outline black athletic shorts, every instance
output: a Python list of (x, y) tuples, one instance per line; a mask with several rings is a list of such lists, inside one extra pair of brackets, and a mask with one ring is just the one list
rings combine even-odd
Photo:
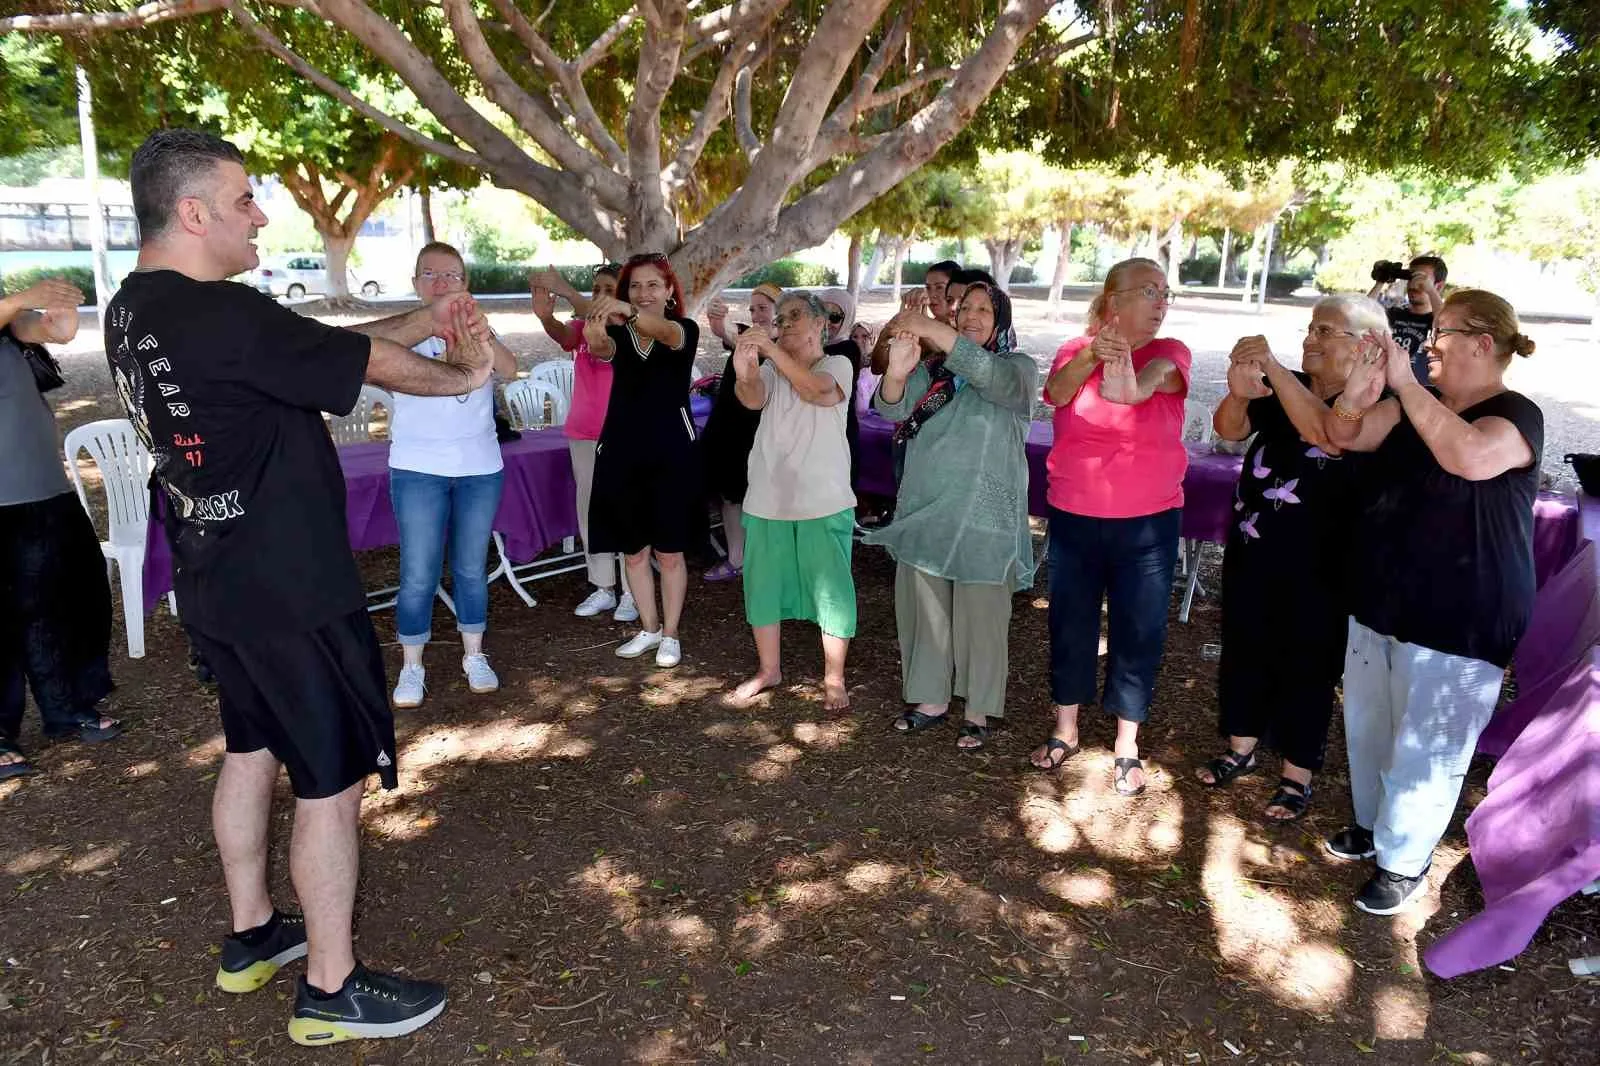
[(216, 676), (227, 752), (243, 754), (267, 749), (286, 766), (294, 795), (304, 800), (335, 796), (376, 771), (385, 789), (397, 788), (395, 734), (382, 655), (371, 621), (363, 608), (309, 632), (260, 635), (246, 642), (226, 642), (187, 627), (196, 651)]

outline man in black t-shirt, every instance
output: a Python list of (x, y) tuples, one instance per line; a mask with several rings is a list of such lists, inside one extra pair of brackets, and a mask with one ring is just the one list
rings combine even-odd
[[(226, 750), (213, 804), (214, 828), (230, 898), (233, 932), (223, 941), (217, 984), (229, 993), (258, 989), (286, 962), (309, 954), (288, 1032), (302, 1045), (404, 1034), (426, 1024), (445, 1007), (444, 986), (366, 970), (352, 954), (352, 919), (358, 867), (359, 810), (364, 779), (376, 771), (387, 788), (395, 787), (395, 741), (383, 664), (346, 534), (343, 476), (321, 412), (347, 413), (364, 382), (415, 395), (465, 395), (488, 379), (487, 327), (468, 297), (350, 329), (331, 328), (284, 308), (252, 288), (224, 280), (258, 264), (253, 236), (268, 220), (255, 204), (240, 152), (226, 141), (194, 130), (162, 130), (151, 135), (133, 156), (130, 184), (142, 241), (137, 267), (108, 305), (105, 338), (112, 378), (135, 429), (153, 455), (155, 480), (164, 494), (179, 606), (191, 640), (216, 676)], [(278, 912), (267, 890), (267, 848), (272, 790), (283, 765), (297, 800), (291, 873), (305, 916)], [(432, 335), (445, 335), (450, 347), (442, 361), (417, 356), (406, 347)]]
[[(1428, 335), (1434, 324), (1434, 317), (1443, 303), (1442, 289), (1447, 276), (1447, 266), (1441, 257), (1423, 254), (1412, 259), (1409, 265), (1411, 275), (1406, 288), (1407, 304), (1403, 307), (1387, 308), (1392, 336), (1409, 356), (1418, 383), (1428, 384), (1428, 361), (1425, 347)], [(1372, 295), (1387, 287), (1382, 283), (1373, 286)]]

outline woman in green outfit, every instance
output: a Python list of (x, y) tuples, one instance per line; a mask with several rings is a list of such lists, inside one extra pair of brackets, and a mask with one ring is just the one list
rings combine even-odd
[[(885, 547), (896, 560), (896, 618), (902, 658), (904, 700), (914, 705), (894, 725), (908, 735), (944, 721), (953, 694), (966, 700), (965, 719), (957, 747), (974, 751), (988, 742), (988, 719), (1003, 717), (1008, 663), (1008, 632), (1013, 592), (1031, 587), (1035, 566), (1027, 513), (1028, 472), (1024, 447), (1039, 374), (1031, 357), (1009, 350), (1011, 304), (1005, 293), (981, 281), (964, 290), (953, 327), (913, 311), (902, 311), (883, 328), (891, 337), (888, 366), (873, 401), (878, 413), (899, 423), (895, 440), (906, 442), (906, 459), (893, 522), (865, 540)], [(919, 341), (947, 354), (923, 362)]]
[(744, 407), (762, 412), (750, 456), (742, 523), (746, 532), (743, 586), (747, 618), (753, 629), (759, 660), (758, 672), (734, 691), (730, 701), (737, 705), (780, 683), (780, 625), (783, 620), (809, 620), (820, 626), (824, 655), (824, 708), (834, 711), (850, 706), (844, 679), (845, 656), (856, 625), (856, 597), (850, 568), (855, 497), (851, 486), (846, 397), (850, 397), (855, 371), (848, 357), (823, 354), (823, 337), (831, 326), (818, 298), (806, 292), (790, 292), (778, 302), (776, 342), (755, 329), (740, 336), (734, 351), (735, 395)]

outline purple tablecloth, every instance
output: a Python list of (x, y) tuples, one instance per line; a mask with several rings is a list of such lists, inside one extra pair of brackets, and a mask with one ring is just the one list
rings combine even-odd
[[(1242, 457), (1215, 452), (1198, 445), (1190, 448), (1190, 462), (1183, 484), (1185, 500), (1181, 532), (1184, 538), (1225, 543), (1235, 487), (1242, 464)], [(882, 497), (895, 494), (891, 442), (894, 424), (869, 410), (859, 416), (861, 450), (858, 473), (858, 488)], [(1046, 495), (1048, 485), (1046, 460), (1053, 441), (1053, 426), (1048, 422), (1032, 422), (1025, 448), (1029, 467), (1029, 512), (1039, 518), (1048, 514)]]
[[(528, 562), (553, 544), (578, 533), (574, 482), (566, 437), (560, 428), (524, 432), (521, 439), (503, 445), (504, 487), (493, 528), (502, 534), (513, 562)], [(388, 442), (376, 441), (344, 446), (338, 449), (346, 485), (347, 526), (352, 549), (358, 551), (398, 544), (398, 531), (389, 495)], [(146, 609), (152, 608), (172, 587), (170, 548), (158, 515), (152, 511), (148, 531), (143, 579)], [(164, 506), (164, 498), (158, 493), (157, 506)]]

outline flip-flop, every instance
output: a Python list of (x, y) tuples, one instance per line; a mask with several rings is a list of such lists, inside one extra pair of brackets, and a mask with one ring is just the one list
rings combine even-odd
[[(1050, 773), (1059, 770), (1063, 764), (1077, 754), (1081, 749), (1081, 742), (1070, 745), (1051, 735), (1045, 742), (1046, 755), (1049, 766), (1040, 766), (1029, 759), (1028, 764), (1033, 771), (1044, 773)], [(1052, 757), (1056, 751), (1063, 752), (1059, 758)]]
[(1147, 783), (1134, 787), (1128, 785), (1128, 777), (1134, 769), (1143, 769), (1142, 760), (1138, 758), (1118, 757), (1114, 759), (1114, 789), (1120, 795), (1127, 798), (1137, 797), (1143, 795), (1147, 787)]
[(910, 735), (933, 727), (944, 722), (949, 716), (948, 709), (945, 713), (938, 715), (929, 715), (914, 708), (903, 713), (893, 727), (896, 732), (902, 735)]
[(16, 756), (18, 761), (0, 764), (0, 781), (37, 774), (38, 770), (27, 759), (23, 752), (12, 744), (0, 743), (0, 755), (7, 754)]

